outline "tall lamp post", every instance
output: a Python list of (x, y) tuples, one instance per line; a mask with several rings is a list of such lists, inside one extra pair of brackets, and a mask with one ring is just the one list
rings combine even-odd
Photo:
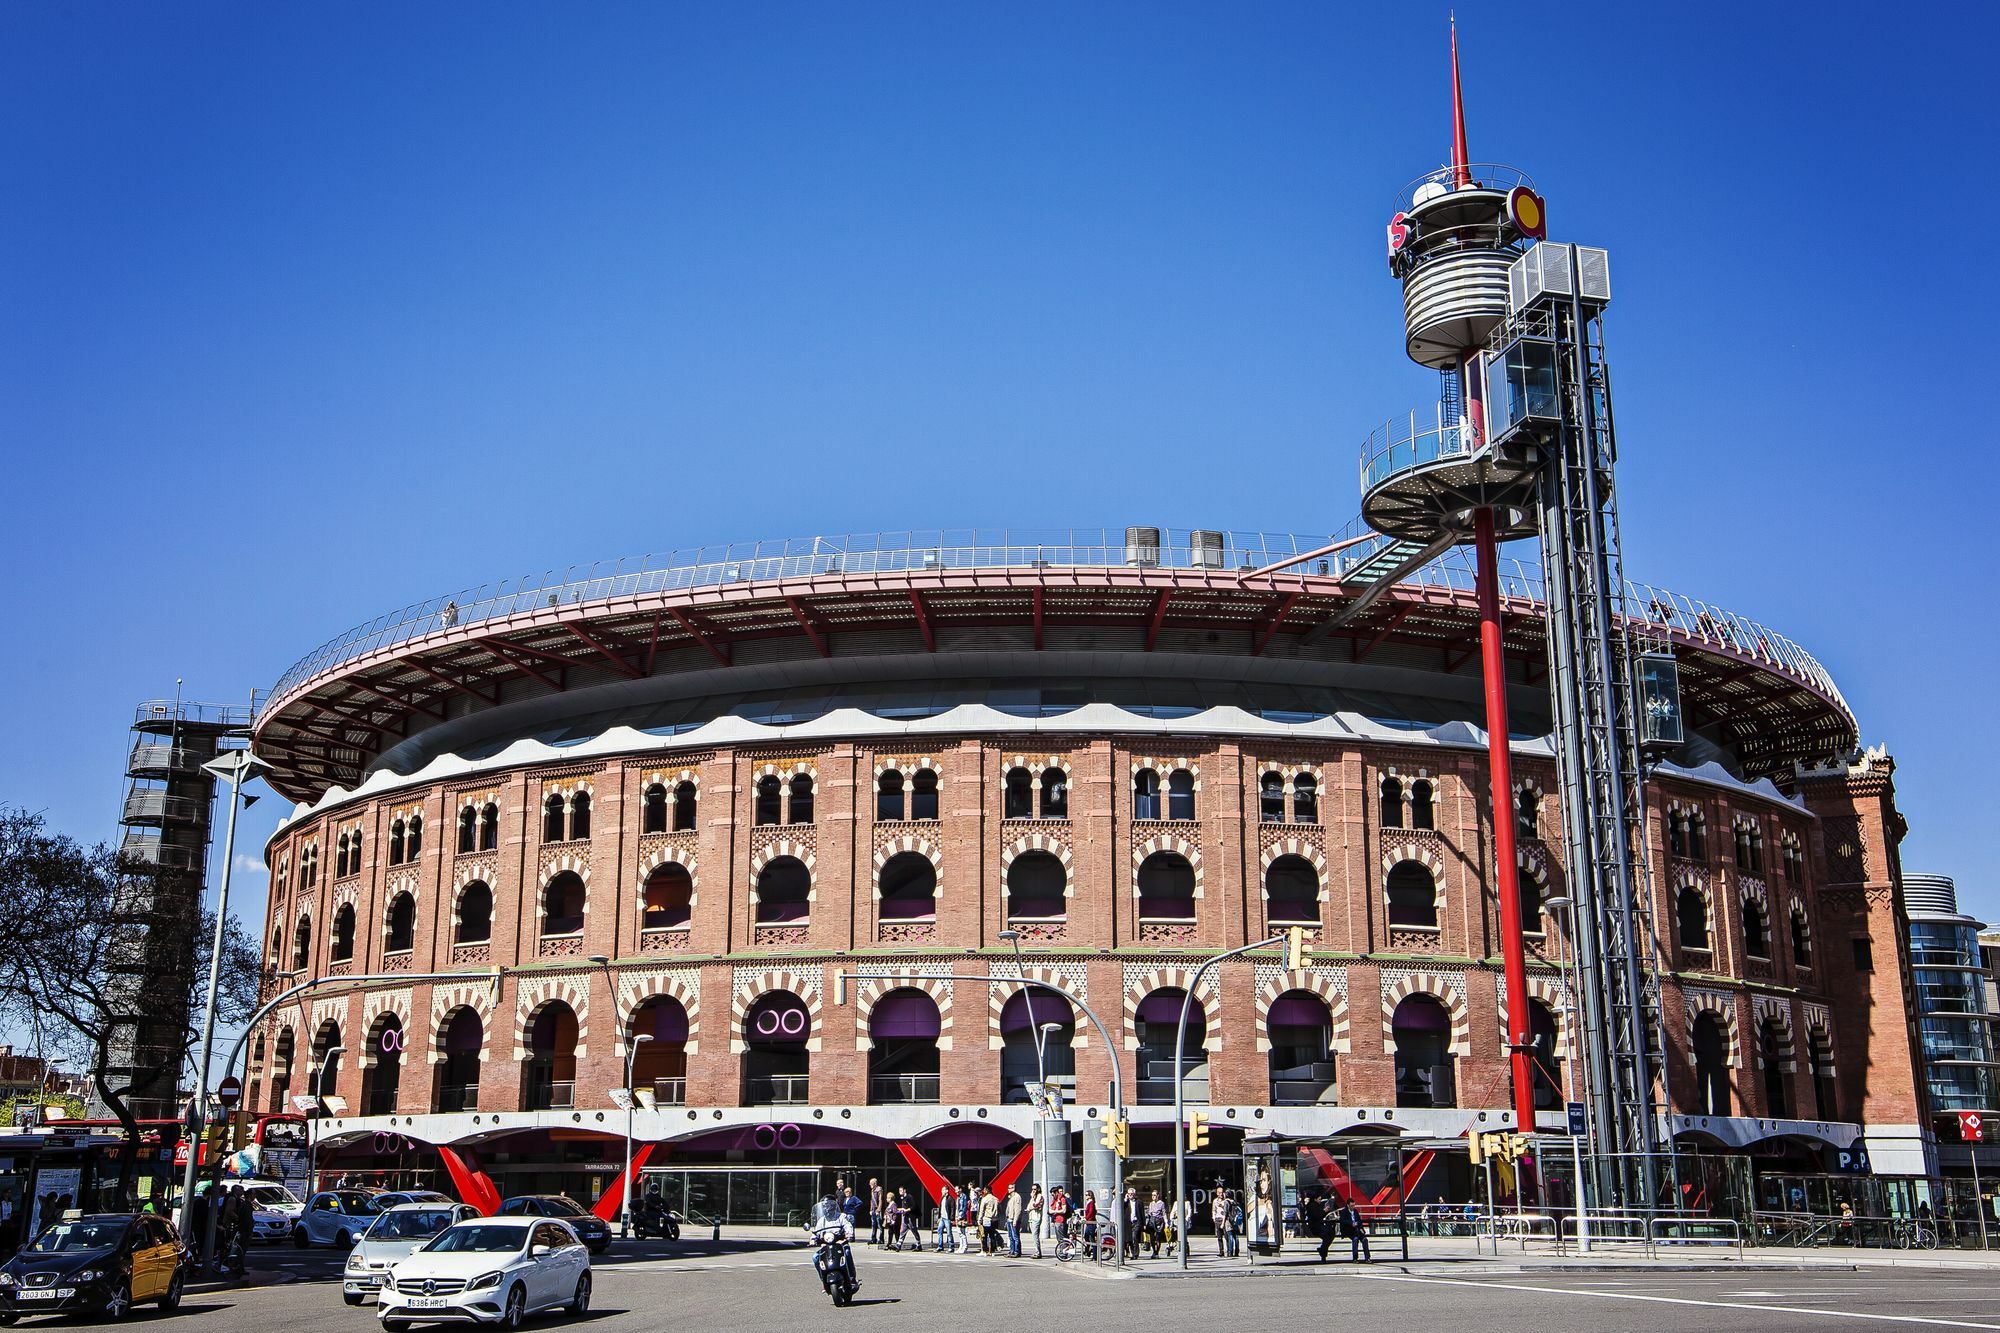
[[(192, 1106), (205, 1136), (207, 1123), (208, 1075), (212, 1054), (219, 985), (233, 867), (233, 845), (243, 786), (270, 771), (272, 767), (246, 750), (227, 751), (202, 766), (204, 772), (229, 784), (230, 792), (223, 857), (206, 996), (206, 1007), (199, 1058), (196, 1063)], [(184, 1236), (189, 1234), (201, 1139), (190, 1143), (184, 1178), (180, 1228)]]
[(313, 1141), (313, 1126), (317, 1119), (323, 1094), (323, 1081), (327, 1069), (345, 1049), (344, 1045), (336, 1044), (326, 1048), (309, 1081), (314, 1114), (307, 1119), (307, 1188), (309, 1194), (316, 1191), (318, 1174), (315, 1154), (316, 1146)]
[[(1037, 1078), (1043, 1089), (1041, 1106), (1046, 1107), (1047, 1078), (1045, 1054), (1045, 1035), (1042, 1027), (1036, 1023), (1033, 1008), (1033, 986), (1023, 986), (1022, 994), (1035, 1044), (1037, 1060)], [(1017, 978), (1025, 978), (1024, 960), (1018, 931), (1010, 928), (998, 932), (998, 937), (1011, 945), (1016, 963)], [(1047, 1175), (1047, 1165), (1042, 1152), (1036, 1151), (1034, 1158), (1035, 1175), (1047, 1198), (1052, 1191), (1052, 1184)], [(1051, 1230), (1045, 1210), (1044, 1231)]]
[(628, 1033), (625, 1087), (627, 1095), (626, 1107), (625, 1160), (621, 1222), (621, 1238), (629, 1237), (631, 1228), (634, 1109), (637, 1099), (637, 1091), (634, 1082), (634, 1069), (640, 1045), (655, 1040), (653, 1033)]
[[(1584, 1139), (1587, 1135), (1589, 1121), (1585, 1118), (1586, 1135), (1571, 1135), (1579, 1249), (1580, 1253), (1590, 1253), (1592, 1249), (1588, 1222), (1588, 1195), (1583, 1163), (1584, 1157)], [(1574, 1045), (1576, 1013), (1573, 1001), (1575, 983), (1570, 965), (1559, 962), (1558, 967), (1572, 975), (1564, 990), (1563, 1007), (1565, 1027), (1571, 1032)], [(1573, 1048), (1565, 1069), (1569, 1102), (1582, 1101), (1576, 1094), (1576, 1056)], [(1574, 902), (1568, 895), (1555, 895), (1541, 901), (1543, 910), (1570, 909)]]

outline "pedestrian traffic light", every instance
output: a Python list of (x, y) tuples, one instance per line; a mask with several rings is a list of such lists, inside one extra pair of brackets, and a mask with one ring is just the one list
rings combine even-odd
[(1188, 1152), (1197, 1152), (1206, 1147), (1209, 1141), (1209, 1132), (1206, 1113), (1196, 1111), (1189, 1114), (1186, 1128)]
[(1302, 971), (1311, 964), (1310, 948), (1307, 942), (1304, 928), (1300, 926), (1292, 926), (1287, 933), (1286, 956), (1286, 968), (1291, 971)]
[(1121, 1118), (1106, 1119), (1100, 1126), (1102, 1145), (1121, 1159), (1127, 1156), (1129, 1151), (1129, 1124)]

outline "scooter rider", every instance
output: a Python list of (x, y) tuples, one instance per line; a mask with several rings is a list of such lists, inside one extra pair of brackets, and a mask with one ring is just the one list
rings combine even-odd
[(858, 1289), (859, 1283), (855, 1271), (852, 1246), (854, 1237), (853, 1220), (843, 1212), (833, 1190), (825, 1190), (807, 1226), (816, 1239), (823, 1231), (832, 1230), (839, 1232), (843, 1242), (842, 1253), (849, 1287)]

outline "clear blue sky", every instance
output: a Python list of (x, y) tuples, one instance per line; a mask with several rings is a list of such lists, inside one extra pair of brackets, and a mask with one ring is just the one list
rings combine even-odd
[[(1381, 230), (1398, 186), (1444, 159), (1448, 142), (1445, 6), (1292, 4), (178, 5), (43, 3), (0, 7), (0, 540), (20, 593), (0, 660), (0, 794), (83, 836), (113, 836), (129, 707), (185, 678), (195, 698), (240, 698), (332, 633), (416, 597), (554, 565), (717, 540), (917, 526), (1157, 523), (1327, 532), (1355, 513), (1355, 452), (1371, 423), (1419, 404), (1436, 382), (1404, 360)], [(1559, 236), (1611, 248), (1617, 295), (1611, 314), (1630, 572), (1763, 618), (1814, 650), (1899, 764), (1909, 866), (1955, 874), (1972, 908), (2000, 917), (1994, 773), (1994, 310), (1993, 8), (1559, 6), (1458, 1), (1474, 158), (1520, 164), (1541, 182)], [(278, 801), (248, 820), (252, 860)]]

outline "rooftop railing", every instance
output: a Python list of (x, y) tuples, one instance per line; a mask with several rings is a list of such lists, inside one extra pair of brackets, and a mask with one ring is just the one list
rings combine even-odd
[[(950, 570), (1081, 568), (1146, 568), (1233, 571), (1289, 560), (1365, 531), (1358, 517), (1337, 534), (1309, 535), (1220, 531), (1220, 543), (1196, 542), (1196, 531), (1161, 528), (1158, 543), (1128, 543), (1126, 529), (926, 530), (816, 537), (711, 546), (553, 570), (460, 590), (390, 612), (330, 640), (291, 666), (260, 701), (259, 722), (304, 683), (350, 662), (427, 637), (520, 615), (669, 592), (789, 579)], [(1764, 625), (1719, 607), (1650, 585), (1627, 582), (1625, 613), (1629, 621), (1756, 658), (1819, 692), (1851, 715), (1827, 671), (1799, 645)], [(1475, 574), (1471, 551), (1458, 546), (1404, 579), (1402, 585), (1474, 595)], [(1499, 574), (1502, 597), (1543, 601), (1540, 563), (1502, 557)], [(1298, 564), (1265, 577), (1294, 580), (1302, 575), (1338, 575), (1392, 539), (1382, 536), (1331, 559)]]
[(1483, 447), (1471, 424), (1459, 417), (1457, 410), (1440, 402), (1391, 420), (1372, 431), (1364, 443), (1360, 463), (1360, 488), (1364, 497), (1385, 479), (1419, 466), (1451, 458), (1471, 457)]
[[(1417, 203), (1457, 189), (1457, 168), (1447, 165), (1425, 173), (1406, 184), (1396, 195), (1394, 211), (1407, 212)], [(1497, 163), (1472, 163), (1466, 169), (1470, 177), (1470, 188), (1508, 192), (1519, 186), (1534, 188), (1533, 180), (1519, 168)]]

